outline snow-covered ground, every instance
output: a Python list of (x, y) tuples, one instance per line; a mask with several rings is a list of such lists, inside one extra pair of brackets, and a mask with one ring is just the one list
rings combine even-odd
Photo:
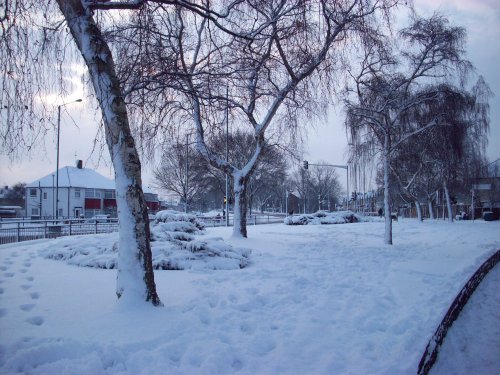
[[(453, 224), (437, 221), (400, 220), (394, 224), (394, 246), (383, 246), (383, 222), (372, 222), (340, 225), (292, 226), (277, 224), (248, 227), (248, 240), (231, 238), (231, 228), (209, 228), (205, 236), (222, 237), (231, 245), (251, 249), (250, 265), (244, 269), (226, 270), (194, 269), (182, 271), (155, 271), (158, 293), (165, 307), (132, 306), (116, 301), (114, 294), (116, 270), (79, 267), (41, 257), (38, 251), (59, 240), (43, 240), (0, 246), (0, 374), (61, 374), (414, 374), (426, 345), (459, 290), (482, 262), (500, 246), (500, 222), (457, 222)], [(463, 351), (471, 354), (462, 359), (473, 373), (500, 373), (500, 356), (479, 359), (473, 353), (499, 353), (499, 321), (498, 265), (474, 300), (485, 314), (477, 323), (475, 312), (464, 312), (455, 329), (456, 343), (446, 350), (446, 358), (440, 358), (434, 373), (464, 373), (451, 358)], [(73, 246), (84, 246), (90, 237), (73, 237)], [(481, 350), (483, 336), (488, 330), (492, 339), (484, 342), (488, 350)], [(480, 347), (470, 347), (466, 334), (474, 337), (473, 343)]]

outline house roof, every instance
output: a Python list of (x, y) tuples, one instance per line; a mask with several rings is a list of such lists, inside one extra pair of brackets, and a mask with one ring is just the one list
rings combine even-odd
[[(80, 168), (69, 166), (59, 169), (59, 187), (66, 187), (89, 188), (113, 190), (115, 189), (115, 183), (114, 181), (103, 176), (94, 170), (86, 168)], [(51, 187), (55, 186), (55, 179), (56, 173), (54, 172), (43, 177), (26, 185), (26, 187)]]
[[(85, 168), (80, 168), (69, 166), (59, 169), (59, 187), (62, 188), (68, 187), (101, 189), (110, 190), (115, 190), (115, 181), (108, 178), (91, 169)], [(55, 186), (55, 172), (45, 176), (26, 185), (27, 188), (39, 187), (51, 187)], [(156, 194), (151, 189), (143, 185), (143, 193)]]

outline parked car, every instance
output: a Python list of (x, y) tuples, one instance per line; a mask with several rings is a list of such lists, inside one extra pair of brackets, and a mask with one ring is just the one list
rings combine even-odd
[(99, 214), (92, 217), (88, 220), (88, 222), (93, 223), (98, 223), (109, 222), (110, 220), (110, 215), (104, 214)]

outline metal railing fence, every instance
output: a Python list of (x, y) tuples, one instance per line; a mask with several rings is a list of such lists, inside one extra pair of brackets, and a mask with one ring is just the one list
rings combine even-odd
[[(92, 219), (30, 220), (4, 220), (0, 221), (0, 245), (5, 244), (39, 239), (54, 238), (65, 236), (107, 233), (118, 231), (118, 219), (109, 219), (105, 221)], [(263, 215), (252, 215), (247, 218), (247, 225), (255, 225), (277, 223), (283, 223), (284, 216)], [(226, 218), (199, 218), (205, 223), (206, 227), (217, 227), (226, 225)], [(229, 226), (234, 226), (233, 217), (231, 216), (229, 222)]]

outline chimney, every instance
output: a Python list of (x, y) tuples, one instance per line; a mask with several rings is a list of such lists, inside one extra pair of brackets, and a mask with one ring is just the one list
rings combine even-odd
[(78, 169), (82, 169), (83, 168), (83, 164), (82, 160), (77, 160), (76, 165)]

